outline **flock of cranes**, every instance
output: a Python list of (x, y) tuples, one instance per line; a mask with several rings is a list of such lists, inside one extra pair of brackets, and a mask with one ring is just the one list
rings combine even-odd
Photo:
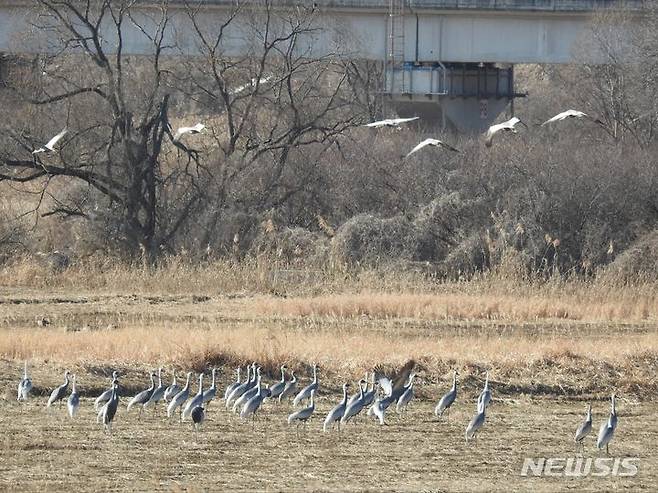
[[(269, 386), (263, 384), (260, 368), (255, 362), (247, 366), (245, 379), (241, 381), (241, 368), (236, 369), (237, 379), (227, 386), (223, 394), (226, 409), (237, 414), (244, 420), (252, 419), (252, 426), (265, 399), (275, 400), (281, 403), (292, 400), (293, 408), (306, 405), (288, 415), (287, 421), (289, 425), (295, 424), (298, 433), (300, 425), (305, 426), (315, 413), (315, 397), (319, 390), (318, 365), (313, 364), (313, 378), (310, 384), (298, 390), (296, 377), (293, 370), (290, 379), (286, 380), (286, 365), (281, 366), (281, 379)], [(323, 422), (323, 431), (328, 432), (356, 419), (362, 412), (378, 420), (381, 425), (385, 425), (386, 410), (395, 402), (397, 413), (404, 413), (414, 397), (415, 362), (411, 360), (390, 378), (378, 371), (366, 372), (365, 377), (358, 382), (358, 391), (350, 397), (349, 392), (350, 386), (347, 382), (343, 384), (341, 400), (329, 411)], [(138, 421), (145, 409), (152, 407), (155, 413), (161, 400), (165, 403), (167, 419), (177, 416), (179, 421), (190, 420), (197, 429), (204, 420), (207, 406), (217, 397), (216, 368), (211, 371), (212, 379), (211, 386), (204, 390), (203, 382), (204, 374), (199, 374), (197, 393), (192, 396), (190, 387), (193, 372), (187, 372), (185, 387), (179, 387), (175, 372), (170, 386), (165, 386), (162, 379), (163, 368), (159, 368), (157, 372), (150, 372), (151, 385), (131, 398), (125, 411), (130, 412), (133, 407), (139, 407)], [(119, 374), (114, 370), (110, 387), (95, 399), (94, 406), (97, 413), (97, 423), (102, 423), (106, 432), (111, 434), (113, 421), (116, 415), (119, 403)], [(487, 370), (483, 387), (478, 397), (475, 414), (466, 427), (465, 436), (466, 442), (476, 439), (478, 432), (484, 427), (487, 409), (492, 401), (492, 394), (489, 384), (489, 375)], [(76, 376), (65, 370), (64, 383), (53, 390), (47, 402), (48, 408), (65, 400), (70, 382), (73, 388), (66, 401), (69, 417), (74, 418), (80, 406), (80, 398), (76, 386)], [(608, 418), (600, 427), (596, 445), (599, 450), (605, 447), (607, 454), (617, 426), (615, 399), (614, 393), (611, 399), (611, 410)], [(454, 369), (451, 389), (439, 399), (434, 410), (435, 417), (441, 418), (448, 413), (458, 396), (457, 378), (458, 372)], [(584, 450), (584, 441), (592, 430), (592, 411), (590, 403), (585, 421), (578, 427), (574, 438), (577, 448)], [(26, 361), (23, 375), (17, 386), (17, 401), (27, 401), (32, 389), (32, 382), (29, 376)]]
[[(485, 134), (485, 145), (491, 148), (495, 136), (502, 132), (517, 133), (516, 125), (528, 126), (517, 117), (513, 117), (504, 122), (490, 126)], [(543, 127), (550, 124), (572, 118), (577, 119), (588, 119), (602, 126), (604, 124), (600, 120), (592, 117), (581, 111), (570, 109), (557, 114), (539, 125)], [(399, 129), (402, 124), (409, 123), (420, 119), (418, 116), (408, 118), (391, 118), (368, 123), (362, 126), (375, 129), (387, 127)], [(438, 147), (454, 152), (459, 152), (458, 149), (441, 140), (433, 138), (427, 138), (414, 147), (411, 151), (403, 157), (407, 158), (426, 147)], [(173, 142), (177, 142), (185, 135), (192, 135), (201, 133), (206, 127), (201, 122), (193, 126), (185, 126), (178, 128), (174, 133), (172, 127), (168, 126), (169, 133), (173, 135), (172, 138)], [(54, 152), (56, 144), (67, 134), (68, 129), (64, 128), (61, 132), (47, 142), (44, 146), (37, 149), (32, 152), (34, 154)], [(258, 80), (253, 79), (250, 83), (236, 89), (236, 94), (250, 87), (268, 82), (269, 78)]]

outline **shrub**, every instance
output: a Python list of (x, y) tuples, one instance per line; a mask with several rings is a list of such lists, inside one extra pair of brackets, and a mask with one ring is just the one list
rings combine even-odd
[(608, 267), (604, 269), (602, 277), (605, 280), (627, 282), (646, 281), (653, 282), (658, 280), (658, 229), (656, 229), (644, 235), (619, 255)]

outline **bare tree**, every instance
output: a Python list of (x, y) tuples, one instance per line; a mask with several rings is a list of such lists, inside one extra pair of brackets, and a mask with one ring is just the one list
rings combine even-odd
[[(296, 195), (307, 192), (317, 178), (317, 159), (337, 142), (342, 133), (359, 117), (349, 110), (353, 95), (346, 87), (347, 75), (337, 53), (314, 54), (309, 40), (324, 33), (313, 9), (275, 8), (275, 2), (266, 0), (228, 9), (220, 25), (207, 21), (199, 3), (173, 13), (165, 1), (156, 10), (136, 8), (135, 1), (39, 1), (38, 29), (47, 33), (47, 55), (41, 58), (34, 80), (15, 89), (34, 110), (24, 114), (49, 124), (23, 121), (11, 135), (1, 160), (0, 181), (40, 186), (40, 194), (55, 206), (41, 214), (99, 218), (105, 212), (116, 224), (116, 236), (132, 255), (144, 251), (152, 262), (162, 249), (172, 249), (177, 234), (198, 223), (189, 219), (202, 209), (211, 211), (201, 243), (209, 244), (227, 206), (258, 212), (286, 205)], [(177, 112), (170, 102), (178, 99), (180, 107), (189, 107), (189, 100), (202, 104), (213, 144), (201, 152), (171, 139), (170, 113)], [(33, 155), (29, 152), (50, 134), (59, 131), (58, 125), (70, 128), (56, 153)], [(174, 26), (187, 28), (198, 55), (181, 64), (179, 57), (189, 55), (179, 48)], [(252, 41), (238, 55), (226, 48), (236, 31)], [(87, 184), (89, 193), (65, 193), (59, 185), (62, 179)], [(124, 53), (127, 38), (146, 47), (144, 56), (134, 57)], [(229, 196), (236, 188), (250, 189), (249, 193)], [(33, 133), (40, 126), (40, 139)]]
[[(181, 169), (166, 169), (163, 165), (163, 142), (169, 130), (167, 119), (169, 96), (162, 88), (168, 70), (163, 66), (163, 54), (174, 47), (167, 44), (170, 17), (165, 3), (153, 15), (136, 18), (131, 11), (132, 1), (115, 1), (85, 2), (40, 0), (37, 27), (48, 33), (49, 53), (45, 63), (55, 66), (52, 73), (41, 73), (49, 79), (20, 92), (32, 106), (42, 108), (62, 126), (68, 126), (70, 130), (57, 154), (29, 155), (38, 140), (34, 136), (13, 134), (14, 147), (3, 157), (0, 180), (22, 183), (40, 181), (46, 194), (58, 177), (83, 182), (106, 199), (104, 206), (120, 216), (121, 239), (130, 252), (145, 251), (151, 260), (191, 212), (202, 196), (195, 179), (188, 180), (183, 193), (176, 194), (183, 202), (177, 209), (177, 216), (164, 221), (161, 213), (162, 187), (174, 181), (180, 182)], [(148, 56), (141, 57), (138, 69), (124, 52), (125, 35), (129, 30), (141, 36), (149, 47)], [(69, 207), (65, 200), (58, 200), (58, 207), (44, 214), (87, 214), (78, 207)]]
[[(314, 188), (323, 184), (317, 164), (328, 149), (337, 145), (344, 132), (362, 118), (359, 112), (354, 110), (354, 94), (347, 85), (348, 74), (338, 49), (317, 53), (313, 51), (313, 40), (318, 36), (327, 36), (327, 28), (320, 25), (317, 13), (313, 8), (280, 8), (271, 0), (261, 0), (231, 11), (220, 26), (206, 20), (200, 5), (188, 5), (188, 15), (197, 37), (200, 58), (189, 60), (189, 75), (190, 97), (204, 101), (218, 113), (213, 126), (213, 136), (218, 150), (212, 161), (215, 191), (204, 242), (209, 242), (221, 220), (222, 212), (229, 204), (229, 196), (237, 197), (237, 203), (241, 209), (255, 212), (284, 207), (302, 193), (312, 197)], [(230, 38), (237, 30), (250, 47), (239, 56), (229, 53)], [(309, 211), (308, 219), (315, 218), (315, 211)]]
[(598, 63), (582, 63), (562, 72), (566, 80), (565, 87), (570, 88), (573, 98), (587, 111), (603, 122), (603, 128), (613, 139), (620, 140), (630, 138), (640, 146), (646, 147), (654, 140), (658, 124), (658, 16), (655, 10), (648, 9), (640, 19), (633, 11), (602, 11), (595, 16), (586, 35), (582, 40), (581, 49), (590, 55), (599, 54)]

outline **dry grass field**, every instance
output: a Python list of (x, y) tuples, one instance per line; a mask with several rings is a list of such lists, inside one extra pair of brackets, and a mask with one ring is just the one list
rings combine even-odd
[[(93, 277), (62, 278), (56, 283), (27, 277), (0, 292), (0, 490), (79, 490), (406, 491), (609, 491), (655, 491), (658, 487), (655, 450), (658, 437), (655, 376), (658, 369), (658, 294), (652, 285), (619, 288), (563, 283), (560, 287), (481, 283), (430, 286), (356, 281), (337, 290), (330, 282), (314, 290), (306, 286), (251, 284), (218, 285), (208, 272), (192, 274), (189, 280), (161, 279), (161, 283), (143, 274), (129, 280), (114, 272)], [(314, 418), (299, 435), (284, 422), (290, 406), (267, 403), (255, 428), (213, 403), (201, 432), (195, 433), (190, 424), (167, 423), (163, 417), (146, 414), (141, 421), (125, 412), (126, 397), (148, 386), (146, 371), (162, 364), (168, 381), (173, 370), (220, 368), (222, 387), (232, 378), (232, 368), (254, 360), (262, 365), (268, 381), (276, 380), (278, 366), (285, 362), (307, 383), (312, 361), (320, 364), (321, 393)], [(633, 478), (524, 478), (520, 474), (524, 457), (574, 457), (573, 433), (592, 401), (596, 431), (609, 410), (609, 394), (618, 393), (619, 426), (610, 450), (614, 457), (640, 457), (639, 474)], [(392, 370), (411, 358), (417, 361), (416, 397), (405, 417), (389, 411), (385, 428), (363, 418), (340, 433), (321, 434), (323, 416), (338, 400), (342, 381), (357, 379), (377, 364)], [(96, 425), (91, 400), (107, 386), (112, 369), (121, 371), (124, 397), (111, 438)], [(73, 421), (64, 418), (64, 408), (47, 414), (45, 404), (49, 391), (61, 382), (65, 367), (77, 374), (83, 399), (80, 415)], [(490, 371), (494, 399), (480, 437), (475, 444), (464, 444), (464, 430), (473, 413), (485, 370)], [(435, 402), (449, 387), (452, 368), (459, 369), (460, 394), (448, 421), (437, 421), (432, 413)], [(23, 406), (14, 400), (23, 360), (29, 360), (35, 397)], [(590, 435), (585, 456), (598, 456)], [(45, 318), (51, 323), (42, 328), (36, 322)]]

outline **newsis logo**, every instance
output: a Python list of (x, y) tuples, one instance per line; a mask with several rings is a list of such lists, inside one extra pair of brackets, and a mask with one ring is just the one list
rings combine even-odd
[(520, 476), (551, 477), (632, 477), (637, 475), (639, 468), (640, 458), (601, 457), (593, 458), (571, 457), (567, 458), (525, 458)]

